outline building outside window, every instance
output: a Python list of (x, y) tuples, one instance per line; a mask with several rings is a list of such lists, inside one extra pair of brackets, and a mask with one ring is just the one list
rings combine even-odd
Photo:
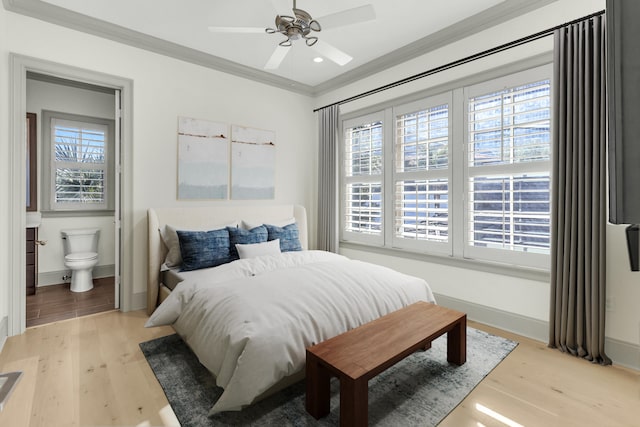
[(545, 66), (463, 87), (406, 104), (390, 105), (378, 112), (343, 120), (343, 162), (341, 188), (342, 240), (384, 247), (534, 267), (548, 268), (550, 242), (551, 66)]

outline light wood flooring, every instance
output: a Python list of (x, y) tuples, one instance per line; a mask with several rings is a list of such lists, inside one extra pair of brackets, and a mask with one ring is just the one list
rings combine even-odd
[(26, 327), (39, 325), (97, 313), (114, 309), (114, 277), (92, 279), (95, 287), (88, 291), (79, 293), (70, 291), (70, 283), (38, 287), (35, 295), (27, 295), (26, 300)]
[[(23, 335), (9, 338), (0, 356), (0, 372), (22, 370), (25, 374), (0, 415), (0, 426), (152, 426), (175, 425), (175, 417), (159, 385), (139, 348), (138, 343), (172, 333), (171, 327), (143, 328), (147, 315), (140, 311), (125, 313), (113, 311), (30, 328)], [(640, 372), (615, 366), (601, 367), (548, 348), (545, 344), (471, 322), (468, 325), (519, 341), (520, 345), (441, 423), (439, 427), (563, 426), (633, 427), (640, 426)], [(493, 411), (492, 417), (482, 411), (483, 407)]]

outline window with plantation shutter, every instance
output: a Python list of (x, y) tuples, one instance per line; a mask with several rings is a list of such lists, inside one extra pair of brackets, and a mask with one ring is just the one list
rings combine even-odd
[(383, 224), (383, 129), (383, 120), (381, 115), (375, 114), (350, 122), (345, 122), (343, 126), (344, 140), (343, 173), (344, 180), (343, 195), (343, 223), (342, 232), (343, 239), (373, 243), (382, 242)]
[(432, 250), (450, 252), (449, 235), (449, 183), (450, 179), (449, 162), (450, 126), (449, 107), (451, 103), (451, 95), (445, 94), (394, 108), (395, 123), (394, 170), (394, 225), (393, 243), (395, 247), (413, 249), (428, 248)]
[(413, 95), (410, 102), (387, 102), (378, 113), (358, 115), (353, 112), (342, 121), (341, 180), (341, 240), (378, 246), (387, 249), (478, 261), (496, 262), (520, 267), (549, 269), (550, 248), (551, 130), (552, 64), (547, 64), (491, 79), (471, 75), (466, 86), (451, 84), (447, 91), (430, 93), (421, 98)]
[(503, 261), (507, 259), (532, 266), (545, 265), (547, 258), (535, 255), (549, 255), (550, 230), (551, 83), (549, 79), (536, 80), (530, 72), (511, 78), (520, 84), (505, 87), (504, 80), (500, 82), (501, 89), (474, 94), (490, 87), (492, 82), (469, 88), (467, 100), (468, 127), (467, 140), (467, 234), (467, 250), (465, 255)]
[(51, 207), (55, 210), (107, 209), (107, 186), (108, 178), (107, 155), (108, 126), (101, 124), (51, 118), (51, 157), (52, 161), (51, 172)]

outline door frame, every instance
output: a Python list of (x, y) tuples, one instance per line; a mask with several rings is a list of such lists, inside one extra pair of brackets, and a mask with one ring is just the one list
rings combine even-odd
[(26, 114), (26, 88), (27, 72), (49, 75), (60, 78), (119, 90), (121, 95), (120, 140), (120, 168), (116, 167), (116, 173), (120, 172), (120, 204), (119, 217), (114, 218), (121, 227), (121, 239), (120, 246), (116, 251), (120, 261), (120, 309), (127, 312), (132, 308), (133, 272), (132, 260), (133, 206), (132, 166), (133, 154), (132, 140), (133, 80), (103, 73), (18, 54), (10, 53), (10, 116), (9, 123), (11, 167), (9, 189), (9, 231), (8, 235), (10, 243), (8, 266), (11, 281), (9, 285), (8, 336), (18, 335), (24, 332), (26, 325), (26, 296), (24, 288), (26, 277), (26, 152), (26, 129), (24, 125)]

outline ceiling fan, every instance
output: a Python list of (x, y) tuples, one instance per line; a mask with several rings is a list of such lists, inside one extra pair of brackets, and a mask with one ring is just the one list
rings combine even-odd
[(280, 42), (264, 67), (266, 69), (277, 69), (284, 59), (295, 41), (301, 39), (305, 40), (306, 45), (313, 48), (321, 55), (341, 66), (345, 65), (353, 59), (351, 56), (317, 37), (314, 33), (328, 29), (351, 25), (375, 19), (374, 7), (370, 4), (327, 15), (316, 20), (308, 12), (297, 8), (296, 0), (293, 0), (293, 15), (283, 14), (276, 15), (274, 28), (238, 27), (228, 27), (212, 26), (208, 27), (210, 31), (222, 33), (253, 33), (282, 34), (287, 38)]

